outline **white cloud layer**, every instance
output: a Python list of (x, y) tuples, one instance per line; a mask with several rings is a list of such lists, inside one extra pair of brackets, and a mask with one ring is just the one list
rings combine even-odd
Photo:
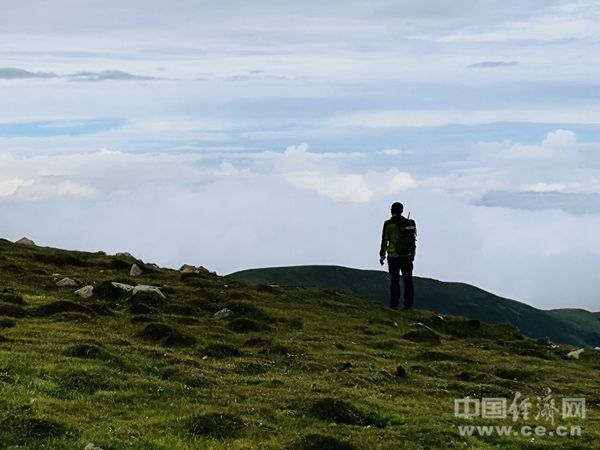
[(134, 154), (105, 149), (90, 153), (16, 157), (8, 153), (0, 153), (0, 199), (12, 197), (25, 200), (35, 200), (56, 197), (72, 197), (99, 198), (122, 192), (127, 192), (144, 185), (168, 185), (197, 186), (213, 182), (221, 178), (250, 178), (258, 176), (279, 178), (299, 189), (314, 191), (321, 196), (344, 202), (367, 202), (378, 196), (391, 194), (416, 187), (416, 183), (410, 174), (392, 168), (383, 172), (368, 170), (363, 173), (350, 173), (338, 168), (340, 160), (365, 157), (359, 153), (320, 153), (310, 152), (306, 144), (288, 147), (284, 152), (265, 151), (252, 154), (231, 153), (224, 157), (218, 153), (212, 156), (205, 154)]

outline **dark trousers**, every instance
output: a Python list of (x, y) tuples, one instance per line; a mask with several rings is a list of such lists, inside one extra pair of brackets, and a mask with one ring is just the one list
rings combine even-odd
[(388, 257), (388, 268), (391, 279), (390, 290), (390, 308), (398, 308), (401, 293), (400, 286), (400, 272), (402, 275), (404, 290), (404, 307), (408, 308), (412, 307), (414, 302), (413, 271), (413, 257)]

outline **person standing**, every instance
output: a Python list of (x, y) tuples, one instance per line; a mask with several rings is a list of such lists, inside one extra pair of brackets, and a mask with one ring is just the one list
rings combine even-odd
[(402, 203), (396, 202), (391, 205), (392, 217), (384, 222), (379, 256), (381, 265), (383, 265), (387, 254), (388, 267), (390, 278), (390, 308), (398, 309), (401, 295), (400, 282), (400, 273), (402, 274), (404, 293), (404, 309), (409, 309), (413, 307), (414, 303), (413, 270), (413, 263), (416, 251), (416, 222), (402, 215), (404, 208)]

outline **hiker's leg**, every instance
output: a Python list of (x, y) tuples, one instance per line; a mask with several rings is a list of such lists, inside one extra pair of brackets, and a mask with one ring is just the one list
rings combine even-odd
[(404, 290), (404, 307), (409, 308), (413, 307), (414, 301), (413, 271), (413, 263), (412, 259), (404, 259), (400, 265), (403, 280)]
[(393, 258), (388, 257), (388, 266), (390, 277), (390, 308), (396, 308), (399, 306), (400, 294), (400, 266), (398, 258), (391, 257)]

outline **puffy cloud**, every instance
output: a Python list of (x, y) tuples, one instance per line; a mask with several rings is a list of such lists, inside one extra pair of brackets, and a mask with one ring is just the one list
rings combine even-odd
[(30, 179), (30, 180), (15, 178), (8, 178), (0, 181), (0, 200), (4, 197), (10, 197), (14, 195), (20, 188), (27, 187), (31, 186), (35, 181)]
[(543, 140), (541, 145), (544, 147), (553, 148), (562, 148), (571, 147), (577, 143), (577, 137), (575, 133), (569, 130), (559, 129), (558, 130), (548, 133), (545, 139)]
[(325, 197), (344, 202), (366, 202), (377, 196), (385, 195), (416, 187), (416, 183), (411, 175), (394, 168), (381, 172), (367, 170), (358, 173), (343, 169), (339, 162), (365, 157), (360, 153), (324, 153), (310, 152), (306, 144), (288, 147), (282, 152), (267, 151), (251, 153), (246, 152), (162, 153), (158, 154), (148, 153), (136, 154), (104, 149), (98, 152), (16, 157), (8, 153), (0, 153), (0, 179), (5, 177), (8, 181), (3, 183), (0, 197), (14, 197), (26, 199), (35, 199), (53, 197), (70, 197), (99, 198), (117, 192), (131, 192), (141, 185), (154, 185), (191, 186), (212, 183), (221, 178), (271, 177), (284, 180), (297, 188), (315, 191)]

